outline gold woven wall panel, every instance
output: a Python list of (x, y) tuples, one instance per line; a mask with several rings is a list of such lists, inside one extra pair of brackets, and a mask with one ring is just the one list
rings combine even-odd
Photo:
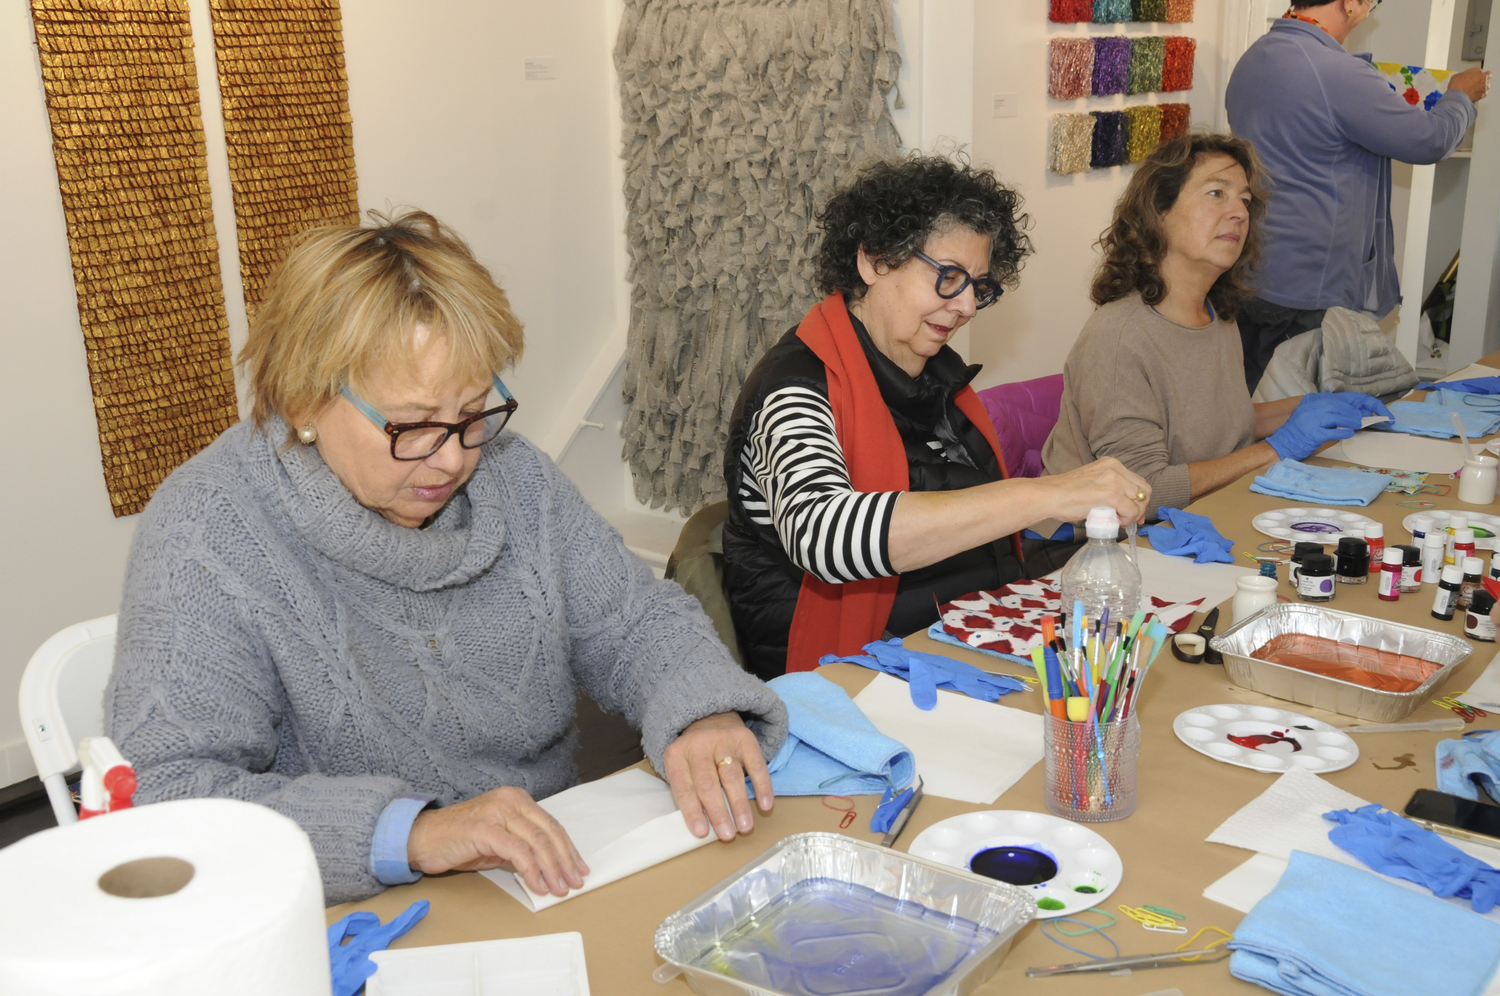
[(104, 472), (114, 514), (121, 516), (141, 511), (161, 479), (238, 420), (237, 405), (207, 173), (188, 8), (184, 0), (31, 0), (99, 434)]
[(317, 223), (327, 221), (358, 222), (357, 186), (338, 0), (210, 0), (246, 307), (252, 317), (270, 271), (283, 255), (292, 236)]

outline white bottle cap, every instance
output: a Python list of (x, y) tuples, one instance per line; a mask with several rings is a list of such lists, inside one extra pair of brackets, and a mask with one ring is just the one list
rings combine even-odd
[(1435, 510), (1429, 514), (1434, 523), (1443, 523), (1445, 528), (1452, 514), (1448, 511), (1442, 510)]
[(1115, 510), (1108, 506), (1097, 506), (1090, 509), (1085, 523), (1087, 537), (1091, 539), (1097, 538), (1116, 539), (1120, 528), (1119, 518)]
[(1469, 523), (1469, 518), (1467, 514), (1459, 512), (1457, 513), (1452, 513), (1448, 521), (1449, 527), (1456, 530), (1459, 528), (1467, 527)]
[(1454, 539), (1455, 544), (1473, 544), (1475, 540), (1474, 531), (1469, 528), (1455, 528)]
[(1412, 526), (1413, 530), (1425, 532), (1433, 527), (1434, 520), (1431, 515), (1419, 513), (1412, 518)]
[(1437, 532), (1431, 532), (1424, 537), (1423, 544), (1423, 548), (1444, 548), (1446, 545), (1446, 538), (1445, 534)]
[(1373, 522), (1368, 524), (1364, 527), (1363, 534), (1366, 539), (1375, 538), (1382, 538), (1384, 534), (1383, 524), (1377, 522)]
[(1465, 557), (1462, 566), (1464, 574), (1480, 575), (1483, 571), (1483, 563), (1480, 557)]
[(1463, 569), (1457, 565), (1447, 565), (1442, 569), (1441, 576), (1441, 581), (1452, 584), (1458, 584), (1462, 582), (1463, 576)]
[(1382, 558), (1382, 563), (1393, 565), (1399, 567), (1403, 565), (1404, 551), (1398, 547), (1393, 546), (1385, 548)]

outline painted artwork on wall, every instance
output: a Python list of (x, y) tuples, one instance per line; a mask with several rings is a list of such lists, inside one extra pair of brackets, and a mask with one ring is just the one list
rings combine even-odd
[(1454, 75), (1451, 71), (1403, 65), (1398, 63), (1374, 62), (1374, 67), (1387, 81), (1394, 91), (1401, 95), (1409, 104), (1421, 106), (1429, 111), (1445, 93), (1450, 79)]

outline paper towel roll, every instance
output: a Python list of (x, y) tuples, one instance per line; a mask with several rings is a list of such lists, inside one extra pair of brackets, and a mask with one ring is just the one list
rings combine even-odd
[(228, 800), (184, 800), (140, 807), (41, 832), (0, 851), (0, 993), (187, 996), (276, 993), (280, 996), (329, 996), (331, 989), (321, 880), (309, 839), (294, 822), (260, 805)]

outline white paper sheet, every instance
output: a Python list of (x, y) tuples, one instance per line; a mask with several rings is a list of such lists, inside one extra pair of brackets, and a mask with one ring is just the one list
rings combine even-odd
[(931, 712), (918, 709), (912, 702), (909, 683), (881, 672), (853, 701), (881, 733), (903, 743), (912, 751), (926, 794), (977, 804), (991, 804), (1043, 758), (1042, 716), (995, 703), (986, 703), (962, 694), (939, 690), (937, 704)]
[(1208, 611), (1234, 596), (1237, 578), (1256, 574), (1255, 570), (1231, 564), (1196, 564), (1191, 557), (1168, 556), (1151, 549), (1148, 542), (1142, 540), (1138, 550), (1143, 594), (1175, 602), (1191, 601), (1203, 596), (1201, 611)]
[(698, 839), (689, 830), (666, 783), (638, 767), (573, 788), (539, 801), (539, 805), (560, 822), (591, 869), (582, 888), (562, 897), (533, 893), (519, 875), (501, 869), (480, 872), (534, 913), (633, 874), (717, 840), (713, 834)]
[(1464, 452), (1461, 442), (1376, 430), (1362, 430), (1318, 455), (1370, 467), (1405, 470), (1433, 474), (1450, 474), (1462, 468), (1464, 461)]
[(1488, 712), (1500, 713), (1500, 653), (1497, 653), (1477, 679), (1470, 683), (1468, 690), (1455, 697), (1464, 704), (1475, 706)]
[(1475, 363), (1468, 366), (1459, 371), (1444, 376), (1440, 381), (1445, 382), (1494, 376), (1500, 375), (1500, 370), (1494, 369), (1484, 365)]

